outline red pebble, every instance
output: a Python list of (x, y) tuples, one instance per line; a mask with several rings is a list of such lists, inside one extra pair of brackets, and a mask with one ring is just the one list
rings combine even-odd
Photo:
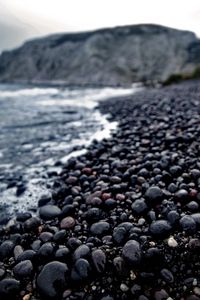
[(102, 200), (106, 201), (106, 200), (111, 198), (111, 194), (109, 193), (103, 193), (101, 197), (102, 199)]

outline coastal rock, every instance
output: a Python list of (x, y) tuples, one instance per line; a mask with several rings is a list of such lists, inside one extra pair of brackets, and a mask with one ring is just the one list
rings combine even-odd
[(40, 293), (45, 299), (56, 299), (60, 298), (63, 292), (67, 285), (67, 282), (68, 268), (66, 264), (56, 261), (54, 261), (47, 264), (46, 264), (38, 276), (37, 281), (37, 286)]
[(106, 263), (106, 256), (104, 252), (100, 249), (99, 249), (92, 251), (92, 261), (98, 273), (102, 273), (105, 269)]
[(29, 277), (32, 275), (33, 271), (33, 266), (31, 261), (29, 260), (25, 260), (21, 262), (16, 265), (13, 270), (14, 274), (17, 279), (20, 279), (24, 278)]
[(163, 237), (163, 238), (170, 234), (172, 228), (170, 224), (165, 220), (160, 220), (153, 222), (150, 226), (150, 230), (151, 234), (155, 236), (156, 237)]
[(19, 294), (20, 288), (20, 282), (14, 279), (8, 278), (9, 279), (4, 279), (1, 281), (0, 282), (0, 296), (1, 300), (8, 300), (15, 299), (18, 294)]
[(138, 265), (140, 262), (142, 257), (142, 253), (140, 245), (137, 241), (133, 240), (129, 240), (124, 246), (122, 250), (122, 254), (125, 260), (132, 265)]
[(95, 223), (91, 226), (90, 230), (92, 234), (99, 236), (100, 236), (108, 232), (110, 228), (110, 224), (109, 223), (104, 221), (100, 221), (100, 222)]
[(61, 214), (61, 212), (60, 208), (54, 205), (44, 205), (46, 206), (42, 206), (39, 211), (40, 217), (45, 220), (49, 220), (53, 219), (57, 217)]

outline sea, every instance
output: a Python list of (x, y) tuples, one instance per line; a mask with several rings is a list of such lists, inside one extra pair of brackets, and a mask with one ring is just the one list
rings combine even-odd
[(0, 225), (6, 223), (8, 219), (18, 212), (29, 211), (36, 212), (38, 200), (42, 197), (47, 197), (50, 195), (53, 183), (61, 171), (63, 166), (70, 157), (77, 156), (85, 153), (88, 147), (93, 140), (101, 141), (104, 138), (109, 138), (112, 132), (117, 129), (117, 122), (110, 123), (107, 119), (108, 115), (102, 115), (98, 109), (98, 102), (107, 99), (115, 97), (130, 95), (141, 89), (141, 85), (134, 84), (128, 88), (115, 88), (109, 87), (97, 88), (50, 87), (27, 85), (5, 84), (0, 84)]

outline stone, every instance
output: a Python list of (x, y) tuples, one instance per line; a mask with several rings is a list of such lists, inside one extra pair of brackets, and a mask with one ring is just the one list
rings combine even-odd
[(104, 272), (106, 265), (106, 256), (104, 252), (100, 249), (99, 249), (92, 251), (92, 261), (97, 272), (100, 273)]
[(2, 260), (6, 258), (8, 258), (12, 255), (14, 248), (14, 243), (12, 241), (8, 240), (4, 241), (0, 246), (0, 259)]
[(73, 257), (74, 255), (74, 259), (77, 260), (80, 258), (87, 258), (89, 256), (90, 252), (90, 248), (86, 245), (80, 245), (75, 251)]
[(134, 213), (139, 214), (137, 215), (142, 214), (146, 212), (148, 208), (146, 203), (144, 199), (137, 199), (139, 200), (135, 200), (131, 207)]
[(86, 259), (81, 258), (76, 261), (76, 262), (73, 269), (72, 268), (71, 276), (72, 280), (79, 281), (86, 280), (89, 276), (91, 269), (91, 267), (89, 263)]
[(54, 205), (44, 205), (46, 206), (42, 206), (39, 210), (39, 214), (42, 219), (46, 220), (50, 220), (60, 216), (61, 212), (60, 208)]
[(38, 229), (38, 228), (41, 224), (41, 220), (38, 218), (36, 217), (32, 217), (28, 219), (24, 222), (24, 227), (25, 231), (34, 231)]
[(171, 231), (172, 228), (170, 224), (165, 220), (158, 220), (156, 221), (152, 223), (151, 223), (150, 227), (150, 231), (153, 236), (158, 237), (163, 237), (163, 238), (169, 235)]
[(138, 265), (140, 263), (142, 256), (141, 246), (140, 245), (137, 241), (133, 240), (129, 240), (124, 246), (122, 250), (122, 255), (126, 261), (132, 265)]
[(182, 229), (184, 231), (188, 234), (192, 234), (195, 233), (197, 228), (195, 227), (197, 227), (195, 222), (193, 218), (191, 216), (187, 215), (183, 216), (180, 220), (180, 222), (179, 222)]
[(147, 190), (145, 194), (145, 198), (147, 202), (149, 205), (153, 205), (158, 203), (162, 201), (164, 197), (164, 193), (163, 192), (159, 187), (155, 186), (154, 186), (152, 187), (151, 187)]
[(95, 235), (100, 236), (107, 233), (108, 232), (110, 228), (110, 224), (107, 222), (103, 221), (99, 221), (99, 222), (92, 224), (91, 228), (90, 229), (91, 233)]
[(174, 281), (174, 277), (171, 271), (165, 268), (163, 269), (162, 269), (160, 273), (161, 273), (161, 275), (165, 282), (169, 283), (173, 283)]
[(37, 285), (39, 292), (40, 293), (42, 297), (49, 299), (61, 299), (62, 294), (67, 286), (68, 284), (68, 269), (67, 265), (58, 261), (53, 261), (45, 265), (39, 274), (37, 280)]
[(33, 272), (33, 266), (31, 261), (29, 260), (25, 260), (23, 261), (18, 263), (13, 269), (14, 276), (18, 279), (27, 278), (27, 277), (31, 277), (31, 276)]
[(62, 229), (72, 229), (75, 225), (75, 219), (69, 216), (61, 220), (60, 227)]
[(6, 279), (2, 279), (4, 280), (0, 281), (0, 299), (3, 300), (7, 300), (16, 299), (16, 296), (19, 294), (20, 290), (20, 282), (14, 279), (8, 278)]

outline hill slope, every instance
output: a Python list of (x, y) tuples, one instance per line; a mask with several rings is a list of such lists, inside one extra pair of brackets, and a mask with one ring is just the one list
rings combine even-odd
[(165, 81), (171, 74), (192, 72), (200, 62), (200, 40), (191, 32), (178, 30), (156, 25), (147, 25), (139, 25), (119, 27), (89, 32), (70, 34), (58, 34), (26, 42), (23, 46), (15, 50), (2, 53), (0, 60), (0, 81), (63, 81), (67, 84), (73, 84), (77, 85), (88, 84), (106, 85), (129, 84), (133, 82), (144, 81), (148, 80)]

